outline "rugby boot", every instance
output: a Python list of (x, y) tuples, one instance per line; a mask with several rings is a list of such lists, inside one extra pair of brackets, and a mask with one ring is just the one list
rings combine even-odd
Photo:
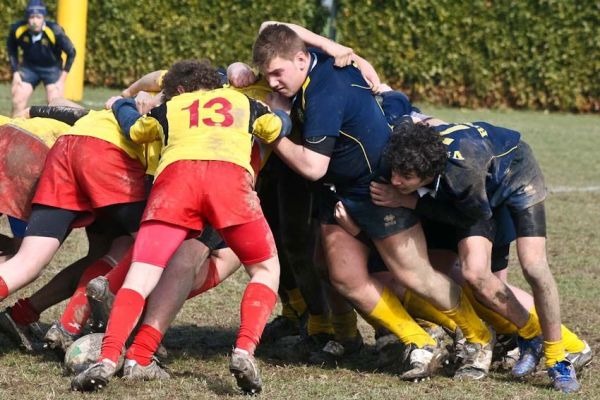
[(300, 325), (299, 321), (295, 321), (283, 315), (280, 315), (270, 322), (266, 324), (265, 328), (261, 337), (261, 342), (265, 343), (274, 342), (284, 337), (291, 336), (300, 335)]
[(567, 353), (566, 357), (576, 371), (579, 371), (585, 367), (590, 364), (593, 358), (593, 352), (592, 350), (586, 341), (584, 341), (585, 347), (581, 352)]
[(356, 336), (350, 339), (341, 341), (333, 340), (328, 341), (323, 348), (318, 351), (314, 352), (309, 355), (309, 362), (314, 364), (323, 365), (334, 366), (345, 356), (357, 353), (362, 349), (364, 343), (361, 335), (357, 332)]
[(75, 391), (87, 392), (90, 391), (96, 391), (102, 389), (108, 385), (110, 379), (116, 372), (116, 364), (109, 360), (104, 360), (94, 364), (73, 378), (71, 382), (71, 389)]
[(104, 332), (114, 302), (115, 296), (109, 289), (109, 283), (106, 277), (100, 276), (91, 280), (86, 287), (86, 294), (90, 307), (93, 321), (92, 328), (93, 332)]
[(571, 363), (567, 359), (559, 362), (547, 370), (547, 372), (553, 384), (555, 390), (565, 393), (573, 393), (580, 390), (581, 386), (577, 380), (575, 369)]
[(27, 352), (33, 352), (43, 349), (43, 344), (37, 339), (42, 336), (41, 329), (37, 323), (33, 323), (28, 325), (21, 325), (16, 323), (12, 318), (10, 314), (11, 310), (10, 307), (0, 313), (0, 331), (4, 332), (19, 348)]
[(325, 333), (319, 333), (319, 334), (303, 336), (299, 341), (295, 343), (290, 347), (286, 348), (282, 348), (278, 354), (282, 359), (294, 361), (301, 361), (299, 362), (307, 361), (312, 353), (320, 351), (330, 340), (334, 340), (333, 335)]
[(57, 349), (66, 352), (69, 347), (73, 342), (81, 336), (77, 334), (73, 334), (65, 330), (60, 322), (56, 322), (50, 327), (45, 336), (44, 339), (46, 346), (52, 349)]
[(444, 363), (448, 356), (446, 349), (437, 342), (435, 346), (427, 345), (422, 348), (418, 348), (415, 344), (411, 344), (406, 347), (407, 358), (409, 363), (408, 369), (399, 376), (403, 380), (414, 381), (416, 382), (430, 377), (443, 366)]
[(140, 365), (136, 360), (126, 359), (124, 363), (123, 379), (136, 380), (142, 380), (146, 381), (153, 380), (159, 380), (170, 379), (170, 375), (160, 366), (156, 359), (153, 359), (149, 365), (145, 366)]
[(405, 346), (396, 335), (390, 333), (376, 338), (375, 347), (378, 357), (376, 362), (377, 368), (384, 368), (389, 367), (397, 363), (404, 364), (405, 360)]
[(238, 387), (246, 394), (257, 394), (261, 392), (262, 388), (262, 382), (259, 369), (256, 361), (254, 357), (245, 351), (237, 349), (234, 349), (231, 355), (229, 370), (236, 379)]
[(488, 374), (492, 362), (493, 350), (495, 343), (495, 335), (493, 334), (490, 342), (484, 345), (467, 341), (464, 341), (461, 351), (460, 357), (461, 364), (454, 374), (454, 379), (460, 379), (479, 380), (485, 378)]
[(543, 355), (543, 340), (540, 335), (529, 340), (524, 339), (519, 336), (517, 340), (520, 354), (519, 359), (512, 370), (512, 375), (519, 378), (534, 373)]
[(518, 335), (514, 334), (507, 335), (498, 335), (496, 343), (493, 350), (492, 367), (493, 370), (504, 371), (509, 371), (515, 366), (519, 359), (519, 350), (517, 340)]

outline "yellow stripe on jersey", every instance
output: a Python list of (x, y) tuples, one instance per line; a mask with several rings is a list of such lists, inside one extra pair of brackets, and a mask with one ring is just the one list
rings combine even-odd
[(494, 155), (493, 158), (499, 158), (511, 153), (513, 151), (516, 149), (517, 149), (518, 146), (515, 146), (505, 152), (498, 155)]
[(482, 127), (475, 125), (471, 123), (465, 123), (465, 125), (469, 126), (476, 129), (479, 133), (481, 137), (485, 137), (489, 135), (488, 134), (486, 130)]
[(113, 144), (123, 150), (133, 159), (137, 159), (145, 166), (146, 158), (144, 151), (144, 147), (129, 140), (122, 135), (119, 125), (111, 110), (101, 110), (99, 111), (91, 111), (85, 116), (79, 119), (65, 134), (72, 135), (77, 135), (95, 137), (106, 141)]
[(28, 26), (27, 24), (23, 24), (16, 29), (15, 34), (16, 39), (19, 39), (22, 35), (28, 31)]
[(310, 77), (308, 75), (306, 79), (302, 85), (302, 108), (304, 111), (305, 107), (305, 93), (307, 88), (311, 81)]
[(53, 145), (59, 136), (63, 134), (71, 128), (71, 126), (62, 122), (49, 118), (42, 118), (37, 117), (29, 119), (17, 118), (10, 121), (9, 123), (26, 131), (37, 137), (45, 143), (49, 148)]
[(441, 137), (442, 136), (447, 135), (457, 131), (468, 129), (470, 129), (470, 127), (466, 125), (455, 125), (455, 126), (448, 128), (444, 130), (439, 133)]
[(348, 134), (342, 131), (338, 131), (341, 132), (339, 133), (350, 139), (356, 142), (362, 151), (370, 173), (371, 171), (372, 173), (372, 169), (364, 147), (360, 141)]
[(157, 85), (162, 88), (162, 85), (164, 77), (168, 71), (169, 70), (162, 70), (161, 69), (160, 74), (156, 81)]
[(43, 32), (48, 36), (50, 42), (54, 45), (56, 44), (56, 38), (54, 33), (50, 27), (46, 26), (43, 28)]

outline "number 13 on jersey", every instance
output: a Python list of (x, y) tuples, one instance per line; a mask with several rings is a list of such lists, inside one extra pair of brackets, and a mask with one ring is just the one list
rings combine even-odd
[(182, 108), (182, 110), (189, 110), (189, 128), (194, 128), (199, 126), (200, 120), (205, 126), (216, 127), (228, 127), (234, 124), (234, 117), (230, 112), (232, 109), (232, 105), (230, 101), (223, 97), (216, 97), (210, 99), (200, 107), (200, 100), (196, 99), (193, 103), (186, 107)]

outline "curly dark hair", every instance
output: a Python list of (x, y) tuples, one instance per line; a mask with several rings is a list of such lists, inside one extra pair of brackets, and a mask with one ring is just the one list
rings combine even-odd
[(402, 175), (414, 174), (421, 179), (425, 179), (437, 176), (443, 172), (447, 158), (447, 150), (439, 134), (431, 127), (427, 125), (419, 123), (404, 122), (394, 127), (392, 135), (384, 153), (384, 159), (390, 166), (392, 170)]
[(201, 89), (210, 90), (221, 87), (221, 82), (220, 77), (217, 71), (208, 60), (183, 60), (173, 64), (163, 78), (162, 85), (163, 97), (163, 101), (167, 101), (182, 92), (193, 92)]

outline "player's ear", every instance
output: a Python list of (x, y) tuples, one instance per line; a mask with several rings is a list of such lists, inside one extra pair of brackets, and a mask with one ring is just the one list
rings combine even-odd
[(297, 68), (301, 70), (302, 71), (306, 70), (308, 66), (309, 60), (308, 54), (302, 51), (298, 51), (295, 55), (294, 58), (294, 62)]
[(177, 90), (178, 94), (182, 94), (186, 92), (184, 87), (182, 85), (178, 85), (177, 88)]

